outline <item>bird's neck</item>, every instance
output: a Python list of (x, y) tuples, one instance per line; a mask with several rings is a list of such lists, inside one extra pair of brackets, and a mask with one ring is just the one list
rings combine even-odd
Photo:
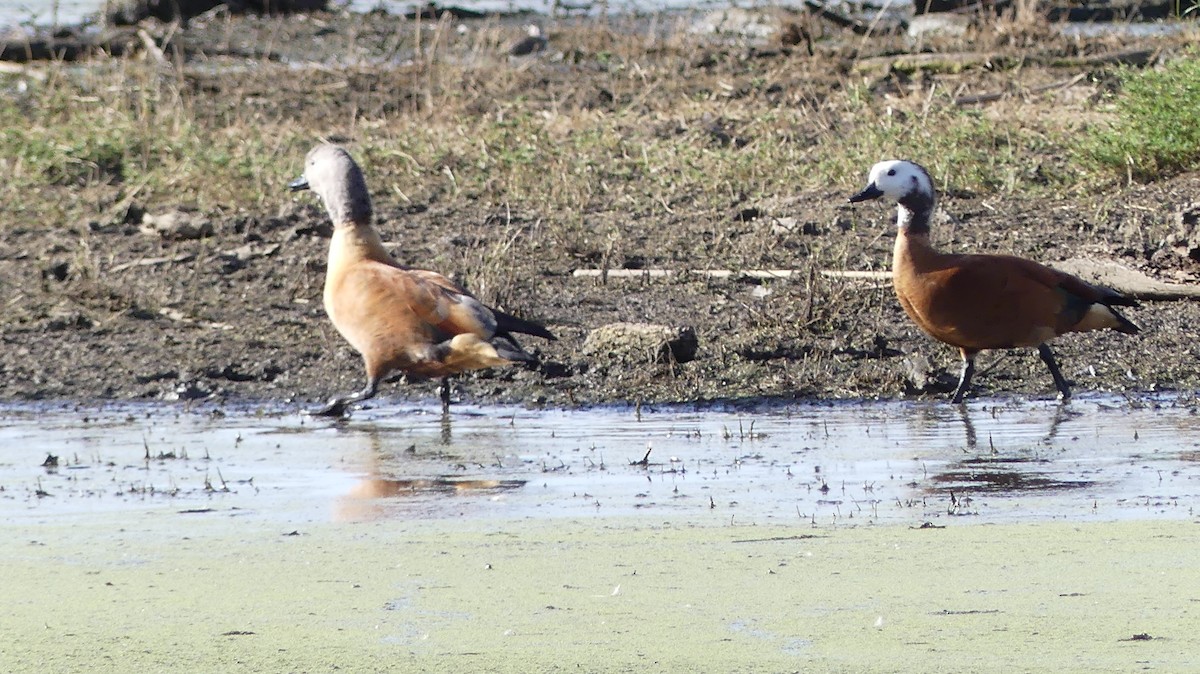
[(336, 224), (330, 244), (328, 273), (332, 275), (347, 265), (364, 260), (370, 260), (390, 264), (395, 264), (384, 247), (381, 239), (369, 222), (356, 222), (350, 221)]
[(941, 267), (944, 255), (931, 246), (930, 237), (930, 222), (934, 206), (934, 199), (929, 196), (915, 193), (907, 196), (899, 202), (897, 220), (898, 234), (894, 249), (893, 272), (900, 275), (919, 274), (935, 270)]
[(916, 233), (901, 229), (897, 237), (893, 252), (893, 273), (900, 275), (911, 274), (919, 274), (936, 270), (941, 268), (945, 255), (934, 248), (931, 244), (927, 232)]
[(357, 180), (352, 179), (339, 184), (322, 189), (319, 194), (332, 222), (340, 226), (340, 223), (364, 223), (369, 224), (373, 215), (373, 210), (370, 198), (359, 174)]
[(901, 199), (898, 204), (897, 226), (902, 234), (913, 235), (923, 235), (928, 236), (930, 229), (930, 222), (935, 203), (934, 198), (928, 195), (914, 192)]

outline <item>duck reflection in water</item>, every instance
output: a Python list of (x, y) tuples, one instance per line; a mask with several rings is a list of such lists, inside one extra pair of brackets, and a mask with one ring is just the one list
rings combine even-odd
[[(364, 435), (368, 445), (363, 463), (359, 464), (366, 474), (335, 502), (334, 521), (349, 522), (374, 521), (402, 515), (411, 515), (414, 510), (430, 508), (432, 499), (505, 492), (522, 488), (526, 480), (504, 479), (481, 476), (430, 474), (430, 461), (425, 461), (416, 444), (410, 444), (396, 451), (394, 442), (385, 443), (385, 438), (396, 440), (380, 431), (379, 426), (357, 427), (355, 432)], [(443, 413), (440, 422), (441, 428), (440, 445), (451, 446), (451, 422), (449, 414)], [(443, 465), (454, 465), (454, 456), (434, 451)], [(407, 465), (415, 475), (403, 476)], [(465, 470), (465, 465), (457, 464)]]

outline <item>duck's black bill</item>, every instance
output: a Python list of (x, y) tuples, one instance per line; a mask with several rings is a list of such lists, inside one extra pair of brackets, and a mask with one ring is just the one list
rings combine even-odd
[(308, 180), (303, 176), (302, 176), (289, 183), (288, 186), (291, 192), (308, 190), (310, 188)]
[(856, 203), (881, 197), (884, 193), (873, 182), (860, 192), (850, 197), (849, 200), (852, 203)]

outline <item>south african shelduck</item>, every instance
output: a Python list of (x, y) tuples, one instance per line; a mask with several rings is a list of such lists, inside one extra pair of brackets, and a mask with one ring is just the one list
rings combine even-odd
[(962, 403), (974, 373), (976, 356), (981, 350), (1035, 347), (1052, 375), (1061, 400), (1070, 398), (1070, 386), (1062, 374), (1047, 342), (1064, 333), (1109, 329), (1136, 335), (1140, 328), (1120, 314), (1114, 306), (1138, 306), (1135, 300), (1030, 260), (1008, 255), (975, 255), (942, 253), (934, 249), (929, 241), (930, 221), (936, 198), (931, 178), (923, 167), (910, 161), (890, 160), (873, 165), (866, 188), (849, 198), (852, 203), (885, 197), (898, 203), (898, 233), (893, 256), (893, 285), (901, 305), (914, 322), (929, 335), (959, 349), (964, 364), (952, 402)]
[[(393, 371), (443, 378), (463, 371), (536, 360), (517, 343), (512, 333), (524, 333), (552, 340), (556, 339), (545, 327), (490, 308), (439, 273), (402, 266), (389, 255), (372, 225), (372, 205), (362, 172), (346, 150), (336, 145), (320, 144), (307, 154), (303, 176), (289, 184), (292, 191), (313, 190), (322, 200), (334, 225), (323, 295), (324, 308), (336, 329), (362, 356), (368, 380), (362, 390), (335, 398), (309, 414), (342, 417), (350, 405), (375, 397), (381, 380)], [(444, 411), (449, 405), (449, 384), (443, 379), (441, 394)]]

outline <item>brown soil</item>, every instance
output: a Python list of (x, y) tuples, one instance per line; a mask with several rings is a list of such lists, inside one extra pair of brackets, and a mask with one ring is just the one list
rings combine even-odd
[[(380, 231), (399, 260), (465, 278), (514, 226), (528, 233), (513, 244), (486, 298), (519, 315), (546, 322), (559, 341), (524, 340), (543, 360), (537, 369), (503, 368), (460, 377), (455, 392), (461, 400), (569, 406), (595, 403), (820, 398), (946, 397), (958, 371), (957, 353), (921, 334), (902, 312), (887, 284), (829, 279), (814, 273), (768, 282), (688, 277), (602, 280), (571, 275), (578, 267), (804, 269), (811, 250), (845, 249), (847, 269), (886, 269), (890, 263), (893, 211), (879, 203), (851, 207), (845, 200), (858, 183), (780, 195), (765, 203), (733, 202), (721, 221), (632, 217), (621, 203), (598, 209), (594, 219), (622, 232), (620, 251), (610, 254), (601, 235), (570, 249), (537, 239), (538, 223), (556, 215), (434, 195), (406, 203), (373, 184)], [(82, 223), (51, 229), (6, 224), (9, 233), (0, 243), (0, 341), (0, 398), (8, 400), (117, 400), (315, 401), (362, 386), (361, 362), (326, 320), (320, 302), (328, 219), (311, 195), (291, 196), (282, 184), (263, 204), (211, 216), (213, 235), (196, 240), (172, 240), (139, 232), (136, 204), (127, 224)], [(1117, 260), (1170, 280), (1191, 281), (1195, 263), (1166, 243), (1180, 211), (1200, 193), (1200, 174), (1188, 174), (1151, 185), (1059, 197), (944, 195), (935, 239), (954, 250), (1014, 252), (1049, 262), (1082, 255)], [(1200, 308), (1193, 302), (1147, 303), (1127, 313), (1144, 331), (1134, 338), (1110, 333), (1066, 336), (1054, 345), (1077, 394), (1100, 391), (1187, 390), (1200, 384), (1196, 330)], [(585, 357), (580, 348), (590, 329), (621, 320), (694, 327), (700, 345), (695, 360), (685, 363), (642, 363)], [(210, 30), (188, 29), (188, 46), (266, 43), (291, 60), (320, 60), (314, 22), (248, 17)], [(1053, 395), (1053, 384), (1034, 351), (982, 355), (975, 395)], [(567, 105), (587, 105), (588, 70), (546, 65), (542, 85)], [(351, 106), (369, 112), (395, 99), (379, 94), (365, 73), (340, 108), (307, 112), (336, 118)], [(212, 115), (222, 115), (221, 91), (246, 91), (249, 73), (194, 78), (191, 85), (210, 94)], [(264, 111), (307, 105), (298, 89), (279, 81), (265, 86)], [(103, 251), (100, 277), (79, 273), (78, 251), (63, 240), (86, 235), (92, 251)], [(381, 397), (433, 398), (434, 382), (386, 384)], [(386, 34), (372, 42), (361, 19), (355, 19), (362, 49), (387, 49)], [(909, 373), (920, 357), (934, 364), (930, 381)], [(736, 71), (746, 60), (725, 58), (716, 67)], [(1027, 65), (1027, 81), (1056, 79)], [(795, 218), (795, 229), (773, 227), (779, 217)], [(286, 172), (299, 174), (302, 152)], [(323, 26), (352, 20), (328, 16)], [(755, 58), (792, 58), (784, 52)]]

